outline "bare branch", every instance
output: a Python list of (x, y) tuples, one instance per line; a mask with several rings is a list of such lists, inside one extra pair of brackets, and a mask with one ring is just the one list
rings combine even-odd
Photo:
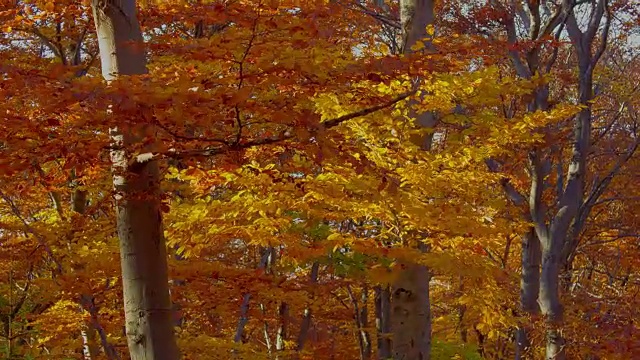
[(234, 338), (234, 342), (239, 343), (242, 339), (245, 326), (248, 321), (248, 317), (249, 303), (251, 297), (251, 293), (246, 293), (243, 298), (243, 301), (241, 307), (240, 319), (239, 319), (236, 331)]
[(542, 200), (544, 185), (544, 177), (540, 162), (538, 150), (535, 150), (529, 153), (529, 171), (531, 179), (531, 186), (529, 200), (529, 213), (539, 238), (542, 239), (547, 238), (548, 230), (544, 220), (545, 209)]
[[(350, 1), (350, 3), (354, 5), (362, 12), (367, 15), (372, 17), (383, 24), (395, 29), (401, 29), (400, 23), (398, 20), (386, 15), (368, 8), (363, 4), (359, 1)], [(349, 4), (345, 4), (345, 6), (349, 6)]]
[[(594, 55), (591, 60), (591, 68), (595, 67), (595, 65), (599, 60), (603, 54), (606, 49), (608, 41), (610, 27), (612, 15), (608, 6), (607, 0), (601, 0), (600, 3), (602, 3), (603, 10), (605, 13), (605, 23), (600, 36), (600, 42), (596, 51)], [(602, 17), (602, 15), (599, 16)]]
[[(501, 184), (508, 198), (514, 205), (519, 206), (524, 206), (526, 202), (526, 198), (520, 193), (517, 190), (510, 182), (509, 178), (502, 178)], [(490, 171), (495, 173), (499, 172), (499, 166), (498, 162), (493, 159), (487, 159), (485, 162)]]
[[(603, 16), (608, 8), (607, 0), (598, 0), (597, 4), (591, 14), (588, 26), (584, 33), (584, 40), (587, 44), (591, 44), (596, 35), (597, 31), (599, 27)], [(607, 15), (607, 19), (609, 18)]]

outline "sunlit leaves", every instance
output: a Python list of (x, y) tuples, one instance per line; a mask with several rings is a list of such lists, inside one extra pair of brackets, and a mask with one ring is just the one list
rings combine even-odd
[[(427, 29), (428, 39), (439, 47), (439, 52), (409, 56), (389, 56), (389, 47), (376, 40), (380, 24), (339, 2), (271, 1), (142, 1), (140, 15), (147, 42), (150, 75), (103, 83), (95, 66), (96, 42), (89, 19), (89, 4), (47, 0), (22, 3), (2, 14), (3, 20), (0, 150), (2, 189), (13, 203), (0, 200), (0, 309), (5, 315), (30, 285), (29, 299), (12, 324), (12, 332), (32, 326), (21, 338), (37, 340), (19, 351), (54, 355), (81, 350), (80, 332), (90, 320), (78, 303), (80, 293), (95, 294), (98, 320), (110, 342), (124, 350), (117, 243), (112, 205), (109, 128), (145, 124), (155, 134), (163, 174), (162, 195), (164, 229), (170, 256), (171, 289), (181, 350), (189, 356), (264, 358), (293, 355), (302, 313), (311, 308), (316, 335), (301, 358), (358, 358), (352, 307), (346, 289), (369, 289), (368, 308), (374, 309), (371, 287), (391, 283), (402, 270), (403, 260), (427, 265), (433, 270), (434, 336), (445, 341), (434, 347), (433, 358), (474, 357), (459, 344), (458, 328), (485, 337), (487, 342), (506, 342), (516, 320), (518, 281), (519, 237), (530, 225), (520, 217), (521, 210), (507, 200), (502, 187), (507, 174), (517, 191), (526, 189), (527, 177), (512, 165), (526, 163), (526, 149), (556, 144), (570, 129), (564, 124), (581, 109), (560, 101), (547, 111), (525, 112), (531, 90), (549, 81), (553, 92), (567, 92), (571, 86), (554, 82), (572, 78), (569, 72), (516, 80), (483, 39)], [(635, 197), (633, 170), (614, 181), (615, 189), (587, 233), (592, 239), (579, 250), (606, 260), (596, 266), (579, 259), (580, 272), (591, 267), (590, 282), (600, 298), (581, 288), (581, 297), (632, 316), (635, 303), (606, 285), (609, 268), (636, 269), (638, 261), (618, 253), (635, 251), (629, 228), (638, 222), (634, 207), (616, 199), (623, 190)], [(621, 102), (622, 129), (632, 129), (636, 92), (616, 71), (601, 71), (597, 76)], [(289, 332), (284, 352), (268, 352), (262, 333), (274, 337), (281, 320), (277, 310), (280, 303), (289, 304)], [(325, 122), (375, 106), (413, 90), (410, 98), (328, 129)], [(233, 342), (244, 293), (252, 295), (243, 345)], [(417, 128), (411, 114), (435, 110), (440, 121), (435, 129)], [(633, 139), (598, 115), (598, 131), (616, 130), (616, 137), (603, 138), (608, 146)], [(70, 205), (77, 190), (87, 191), (86, 214), (75, 213)], [(568, 314), (570, 324), (580, 324), (591, 314), (582, 305)], [(491, 172), (485, 161), (506, 159), (504, 175)], [(609, 169), (616, 159), (611, 149), (604, 161), (591, 165), (596, 170)], [(427, 134), (435, 136), (433, 151), (424, 152), (419, 145)], [(71, 66), (73, 47), (82, 35), (80, 63)], [(594, 106), (605, 115), (611, 106), (603, 97)], [(424, 255), (409, 244), (425, 243), (431, 251)], [(61, 197), (62, 210), (52, 207), (52, 194)], [(558, 128), (557, 134), (542, 136), (544, 128)], [(599, 330), (614, 325), (598, 318)], [(61, 264), (64, 273), (55, 275), (55, 260)], [(417, 42), (413, 50), (424, 50), (425, 42)], [(466, 312), (460, 325), (457, 313), (464, 308)], [(550, 184), (564, 179), (547, 175)], [(314, 263), (320, 274), (311, 279)], [(607, 229), (624, 223), (625, 229)], [(557, 152), (570, 152), (568, 144)]]

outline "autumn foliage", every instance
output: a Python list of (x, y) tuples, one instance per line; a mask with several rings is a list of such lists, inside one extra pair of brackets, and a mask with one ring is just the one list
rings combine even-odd
[[(129, 44), (146, 53), (148, 73), (103, 80), (92, 2), (61, 0), (2, 1), (0, 12), (0, 306), (0, 359), (122, 359), (128, 357), (120, 251), (113, 174), (113, 129), (136, 130), (136, 142), (125, 146), (131, 171), (153, 160), (160, 167), (160, 209), (168, 256), (171, 312), (176, 340), (183, 359), (382, 359), (398, 330), (388, 327), (391, 292), (409, 264), (426, 265), (430, 274), (431, 359), (544, 359), (549, 329), (561, 328), (567, 359), (631, 359), (640, 357), (638, 318), (640, 198), (638, 43), (625, 33), (638, 30), (638, 3), (594, 0), (592, 9), (606, 9), (595, 29), (609, 37), (595, 37), (589, 54), (603, 53), (592, 65), (593, 98), (583, 102), (581, 60), (574, 37), (563, 33), (567, 17), (544, 36), (515, 39), (509, 30), (523, 10), (533, 20), (540, 1), (505, 0), (461, 6), (456, 2), (436, 1), (436, 22), (425, 30), (425, 37), (401, 55), (403, 28), (397, 1), (139, 1), (136, 10), (145, 43)], [(576, 119), (588, 119), (589, 150), (584, 159), (580, 204), (565, 233), (557, 278), (563, 318), (553, 322), (544, 310), (526, 311), (522, 298), (526, 235), (546, 224), (550, 232), (563, 208), (576, 156)], [(413, 115), (433, 112), (438, 118), (435, 127), (417, 126)], [(528, 346), (517, 345), (519, 329), (526, 329)], [(422, 140), (433, 135), (433, 146), (426, 152)], [(105, 0), (107, 11), (118, 11), (118, 4)], [(550, 13), (560, 6), (543, 0)], [(531, 72), (525, 77), (514, 58)]]

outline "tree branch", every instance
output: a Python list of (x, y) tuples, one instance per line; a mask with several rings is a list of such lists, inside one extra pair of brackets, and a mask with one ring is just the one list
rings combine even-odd
[[(172, 131), (162, 124), (157, 123), (161, 128), (172, 135), (185, 140), (194, 140), (208, 142), (219, 142), (223, 145), (201, 150), (195, 150), (179, 152), (173, 151), (165, 154), (159, 153), (152, 154), (155, 156), (162, 155), (173, 158), (179, 157), (180, 158), (192, 156), (215, 156), (229, 151), (245, 149), (257, 146), (273, 144), (292, 139), (294, 137), (292, 128), (287, 128), (281, 131), (279, 135), (254, 139), (248, 141), (232, 142), (219, 138), (193, 138), (177, 134)], [(355, 112), (322, 122), (318, 125), (320, 129), (327, 129), (335, 127), (347, 121), (360, 117), (368, 115), (392, 106), (416, 93), (416, 89), (402, 94), (382, 104), (363, 109)]]
[(62, 271), (62, 267), (61, 263), (57, 260), (52, 250), (46, 242), (46, 241), (26, 220), (22, 215), (19, 208), (16, 205), (5, 193), (0, 190), (0, 197), (5, 200), (10, 207), (13, 213), (23, 224), (26, 230), (30, 233), (37, 239), (39, 243), (45, 250), (52, 260), (56, 266), (56, 273), (61, 275)]
[(356, 118), (360, 117), (365, 116), (378, 111), (392, 106), (416, 93), (417, 90), (412, 90), (402, 94), (393, 99), (381, 104), (345, 115), (341, 116), (340, 117), (322, 122), (323, 127), (327, 129), (337, 126), (346, 121)]

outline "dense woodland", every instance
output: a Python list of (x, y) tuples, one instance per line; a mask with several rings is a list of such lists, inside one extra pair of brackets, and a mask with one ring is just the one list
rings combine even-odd
[(344, 360), (537, 359), (640, 360), (640, 3), (636, 0), (185, 0), (1, 0), (0, 17), (0, 359), (170, 360), (181, 359), (335, 359)]

